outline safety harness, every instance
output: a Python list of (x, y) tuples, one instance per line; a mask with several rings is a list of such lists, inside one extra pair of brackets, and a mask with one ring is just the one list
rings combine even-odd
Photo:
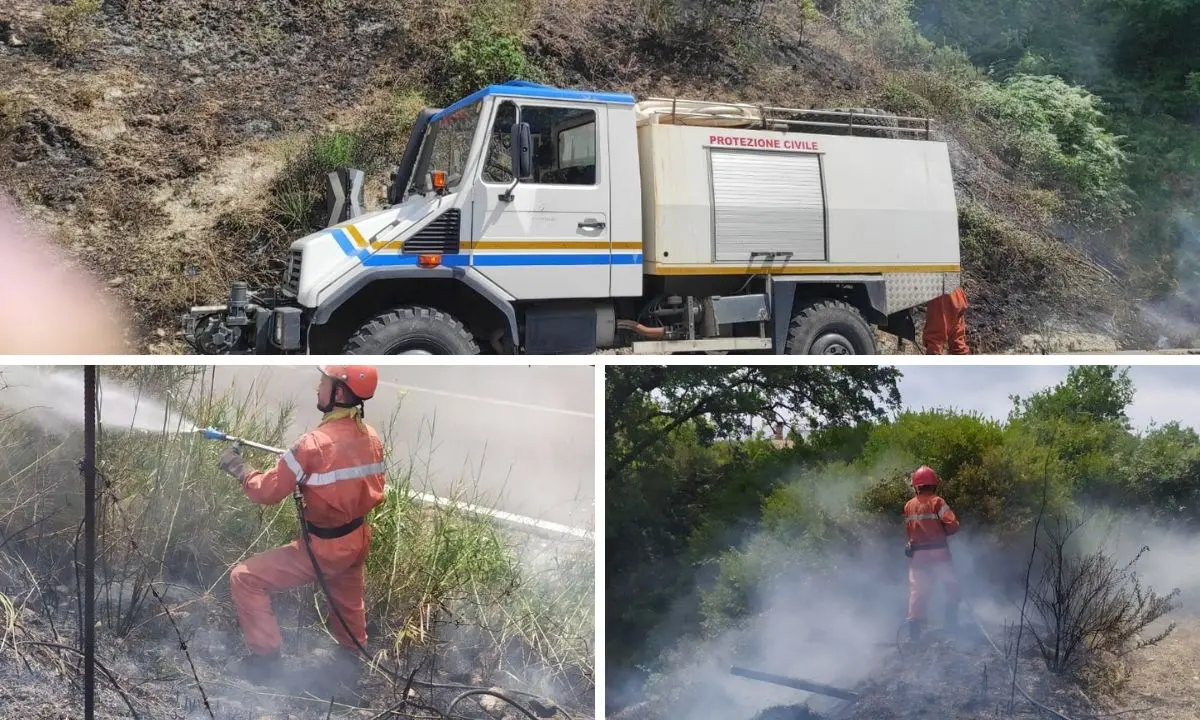
[(933, 541), (922, 543), (910, 543), (910, 546), (913, 551), (948, 548), (948, 543), (945, 539), (940, 541)]
[[(297, 508), (299, 518), (303, 526), (311, 535), (321, 539), (328, 540), (337, 539), (350, 534), (363, 525), (365, 521), (364, 517), (355, 518), (343, 525), (331, 528), (320, 527), (308, 522), (304, 514), (303, 499), (301, 492), (302, 482), (297, 482), (293, 495)], [(353, 407), (338, 408), (325, 413), (322, 419), (322, 424), (342, 419), (353, 418), (356, 422), (360, 430), (364, 429), (362, 406), (360, 404)]]

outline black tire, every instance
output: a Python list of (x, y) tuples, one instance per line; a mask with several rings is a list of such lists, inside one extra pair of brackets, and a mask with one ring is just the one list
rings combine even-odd
[(873, 330), (857, 309), (845, 302), (829, 300), (816, 300), (802, 307), (793, 317), (790, 327), (786, 350), (791, 355), (827, 354), (836, 355), (873, 355), (877, 353)]
[(344, 349), (344, 354), (363, 355), (427, 354), (436, 355), (473, 355), (481, 353), (476, 341), (463, 324), (448, 314), (434, 308), (415, 306), (398, 308), (378, 315), (369, 321), (348, 340)]

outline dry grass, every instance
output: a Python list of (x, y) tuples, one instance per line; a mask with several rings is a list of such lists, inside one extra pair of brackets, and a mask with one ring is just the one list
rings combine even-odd
[(1194, 616), (1179, 619), (1175, 632), (1155, 647), (1144, 650), (1123, 687), (1125, 694), (1122, 705), (1132, 708), (1149, 706), (1153, 708), (1153, 717), (1162, 720), (1192, 720), (1200, 715), (1200, 695), (1196, 691), (1200, 678), (1197, 670), (1200, 666), (1200, 617)]
[(76, 59), (98, 40), (101, 34), (99, 19), (102, 4), (100, 0), (70, 0), (65, 4), (52, 6), (46, 9), (44, 31), (51, 47), (62, 59), (71, 60)]

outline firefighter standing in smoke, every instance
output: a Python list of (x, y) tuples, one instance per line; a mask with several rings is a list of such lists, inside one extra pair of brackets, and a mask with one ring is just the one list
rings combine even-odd
[(934, 583), (940, 581), (946, 593), (946, 627), (950, 630), (956, 629), (960, 592), (958, 581), (951, 560), (947, 538), (959, 531), (959, 521), (944, 499), (935, 493), (939, 480), (934, 470), (924, 465), (912, 473), (911, 482), (916, 494), (904, 506), (904, 521), (908, 539), (905, 554), (910, 558), (909, 575), (910, 592), (907, 618), (910, 639), (918, 640), (925, 625), (928, 601)]
[[(363, 402), (374, 396), (378, 383), (377, 369), (370, 366), (322, 366), (317, 392), (317, 408), (325, 414), (320, 426), (302, 436), (271, 470), (262, 472), (244, 469), (240, 455), (233, 448), (220, 459), (220, 469), (239, 479), (250, 501), (268, 506), (287, 498), (299, 484), (314, 555), (329, 586), (330, 598), (356, 637), (348, 637), (340, 621), (333, 617), (330, 629), (342, 649), (357, 652), (355, 641), (365, 644), (364, 566), (369, 552), (372, 530), (364, 521), (365, 514), (383, 502), (385, 481), (384, 449), (377, 432), (363, 421)], [(254, 682), (265, 682), (281, 668), (281, 632), (271, 609), (269, 593), (305, 585), (316, 580), (313, 564), (299, 538), (284, 546), (256, 555), (233, 567), (230, 578), (232, 597), (249, 656), (242, 661), (242, 673)], [(340, 658), (346, 663), (354, 659), (348, 652)]]

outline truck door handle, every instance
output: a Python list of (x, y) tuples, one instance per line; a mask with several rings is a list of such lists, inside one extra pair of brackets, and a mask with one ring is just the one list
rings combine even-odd
[(606, 222), (589, 220), (578, 223), (578, 228), (585, 230), (603, 230), (606, 226)]

